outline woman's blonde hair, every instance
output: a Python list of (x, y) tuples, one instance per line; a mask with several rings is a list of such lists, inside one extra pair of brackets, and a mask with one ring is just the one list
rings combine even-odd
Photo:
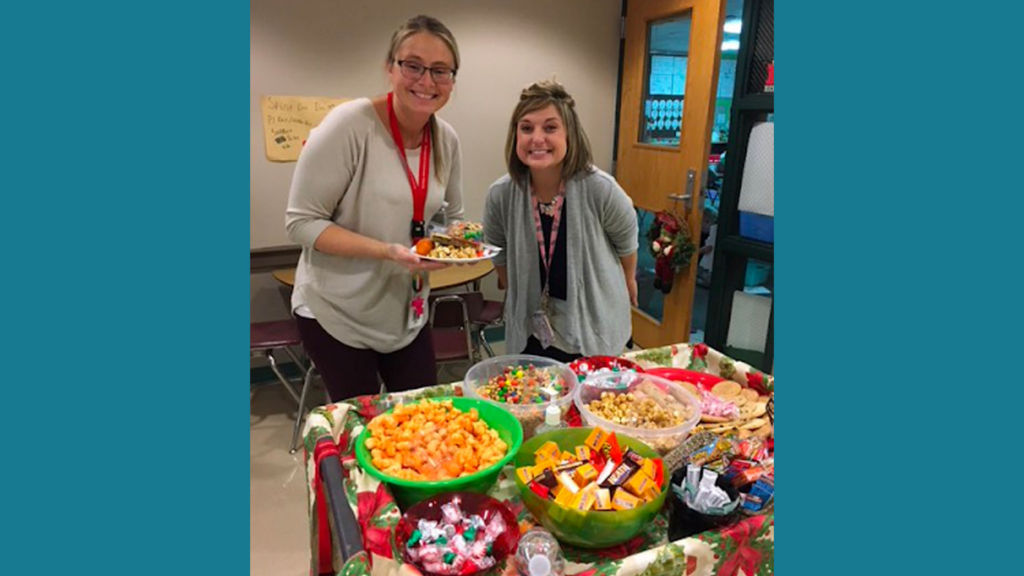
[(519, 101), (512, 115), (507, 137), (505, 149), (508, 171), (513, 181), (522, 188), (526, 189), (529, 168), (519, 159), (516, 149), (518, 123), (525, 115), (553, 105), (561, 117), (567, 136), (567, 148), (561, 171), (563, 182), (580, 173), (592, 171), (592, 155), (589, 141), (576, 113), (574, 100), (560, 83), (552, 80), (547, 80), (532, 84), (521, 92)]
[[(456, 41), (452, 33), (445, 25), (435, 18), (424, 15), (418, 15), (406, 21), (393, 33), (386, 59), (386, 64), (389, 68), (394, 65), (395, 56), (404, 41), (413, 35), (423, 32), (430, 33), (444, 42), (453, 55), (455, 73), (460, 67), (460, 55)], [(433, 114), (430, 119), (431, 141), (433, 148), (435, 171), (443, 185), (447, 184), (449, 173), (448, 167), (450, 163), (442, 146), (438, 145), (438, 125)]]

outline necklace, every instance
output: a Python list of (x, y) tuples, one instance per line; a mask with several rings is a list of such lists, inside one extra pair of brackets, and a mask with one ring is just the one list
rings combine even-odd
[(561, 197), (562, 199), (562, 194), (558, 194), (553, 198), (551, 202), (546, 203), (538, 202), (538, 208), (541, 213), (549, 217), (554, 217), (554, 205)]

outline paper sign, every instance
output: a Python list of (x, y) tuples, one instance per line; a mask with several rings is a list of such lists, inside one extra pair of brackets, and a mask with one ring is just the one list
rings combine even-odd
[(262, 96), (261, 101), (261, 110), (263, 121), (267, 160), (278, 162), (289, 162), (296, 161), (311, 130), (318, 125), (330, 110), (339, 104), (348, 100), (321, 97), (276, 96)]

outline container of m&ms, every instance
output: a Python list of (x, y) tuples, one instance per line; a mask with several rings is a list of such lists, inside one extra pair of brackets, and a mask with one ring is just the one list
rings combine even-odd
[(475, 365), (467, 372), (463, 386), (464, 395), (469, 398), (479, 399), (494, 403), (509, 411), (522, 425), (525, 438), (533, 437), (537, 426), (543, 423), (546, 409), (550, 405), (557, 405), (563, 414), (569, 409), (578, 381), (575, 374), (566, 364), (542, 357), (530, 355), (507, 355), (489, 359)]

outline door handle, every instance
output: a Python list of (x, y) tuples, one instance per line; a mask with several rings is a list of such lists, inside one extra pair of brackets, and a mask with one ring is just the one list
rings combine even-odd
[(692, 202), (695, 183), (696, 171), (692, 169), (688, 170), (685, 188), (685, 192), (681, 195), (677, 194), (670, 194), (666, 197), (675, 202), (683, 202), (686, 211), (692, 210)]

